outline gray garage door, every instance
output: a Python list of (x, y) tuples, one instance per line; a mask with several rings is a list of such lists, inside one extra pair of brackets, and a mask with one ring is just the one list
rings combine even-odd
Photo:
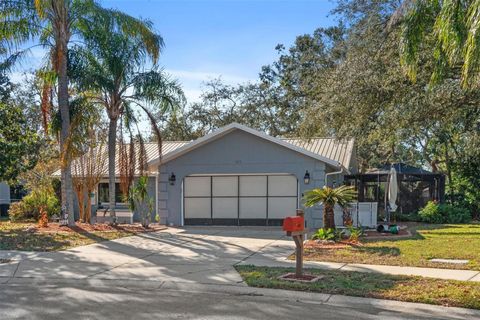
[(184, 179), (184, 225), (281, 225), (283, 218), (295, 214), (298, 200), (298, 183), (295, 176), (283, 174), (273, 175), (225, 175), (203, 176), (189, 176)]

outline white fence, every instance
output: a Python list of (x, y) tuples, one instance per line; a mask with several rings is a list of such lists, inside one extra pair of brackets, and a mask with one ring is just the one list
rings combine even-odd
[[(350, 214), (353, 221), (353, 225), (356, 227), (376, 228), (377, 223), (378, 209), (378, 202), (355, 202), (350, 204), (350, 206), (348, 210)], [(338, 226), (343, 226), (343, 209), (339, 207), (335, 207), (334, 211), (335, 215), (335, 224)]]

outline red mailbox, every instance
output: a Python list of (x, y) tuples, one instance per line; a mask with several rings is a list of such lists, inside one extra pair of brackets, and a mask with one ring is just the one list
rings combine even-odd
[(286, 217), (283, 221), (283, 230), (288, 232), (303, 231), (304, 229), (304, 217), (302, 216), (292, 216), (290, 217)]

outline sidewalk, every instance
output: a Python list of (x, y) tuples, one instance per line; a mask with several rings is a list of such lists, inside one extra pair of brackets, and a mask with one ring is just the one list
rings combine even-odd
[[(330, 262), (304, 261), (304, 268), (315, 268), (319, 269), (364, 272), (374, 272), (378, 273), (396, 275), (417, 276), (433, 278), (449, 280), (472, 281), (480, 282), (480, 271), (468, 270), (448, 269), (398, 266), (380, 265), (358, 264)], [(295, 261), (285, 258), (293, 252), (294, 247), (289, 241), (279, 240), (273, 244), (257, 252), (246, 259), (239, 263), (239, 265), (249, 265), (273, 267), (295, 267)]]

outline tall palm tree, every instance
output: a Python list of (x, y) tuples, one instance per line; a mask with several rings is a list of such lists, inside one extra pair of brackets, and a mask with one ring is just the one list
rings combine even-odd
[(51, 64), (57, 77), (57, 97), (61, 118), (60, 148), (62, 160), (61, 172), (62, 188), (62, 205), (67, 211), (69, 219), (69, 225), (74, 225), (73, 204), (73, 190), (71, 172), (71, 158), (68, 151), (68, 138), (70, 131), (69, 89), (69, 79), (67, 73), (67, 58), (72, 36), (79, 38), (85, 37), (85, 33), (98, 16), (107, 16), (116, 21), (121, 32), (127, 35), (133, 35), (141, 37), (147, 43), (156, 42), (156, 36), (152, 39), (145, 22), (134, 18), (115, 10), (104, 9), (94, 0), (1, 0), (0, 5), (0, 53), (6, 57), (0, 64), (1, 68), (10, 68), (15, 61), (23, 57), (28, 50), (22, 49), (23, 45), (32, 42), (37, 43), (49, 49)]
[[(117, 22), (107, 16), (98, 17), (102, 22), (92, 24), (86, 39), (87, 47), (78, 47), (72, 51), (71, 60), (71, 75), (77, 86), (83, 90), (89, 92), (89, 99), (105, 107), (109, 120), (108, 140), (109, 204), (110, 215), (115, 217), (115, 168), (117, 137), (119, 122), (122, 117), (131, 134), (130, 126), (139, 125), (138, 110), (142, 110), (150, 121), (159, 142), (159, 152), (161, 157), (161, 142), (160, 131), (156, 124), (156, 113), (166, 113), (172, 111), (184, 102), (184, 95), (180, 85), (156, 66), (160, 50), (163, 46), (162, 38), (150, 28), (146, 32), (150, 32), (150, 39), (155, 41), (146, 41), (143, 37), (127, 35), (120, 31)], [(152, 66), (146, 70), (146, 66)]]
[(304, 203), (306, 207), (312, 207), (318, 204), (323, 204), (323, 216), (324, 228), (329, 229), (335, 229), (334, 213), (334, 209), (335, 205), (339, 205), (340, 207), (344, 208), (348, 207), (349, 202), (353, 201), (356, 197), (356, 193), (353, 187), (349, 186), (341, 186), (337, 188), (331, 188), (324, 186), (326, 187), (309, 190), (304, 193)]
[(431, 50), (431, 57), (436, 62), (431, 79), (433, 84), (448, 76), (448, 71), (457, 68), (461, 70), (463, 88), (478, 87), (480, 78), (480, 2), (473, 0), (446, 0), (442, 1), (422, 0), (405, 0), (402, 5), (392, 17), (390, 26), (401, 25), (401, 61), (410, 77), (415, 80), (421, 52), (427, 49)]

